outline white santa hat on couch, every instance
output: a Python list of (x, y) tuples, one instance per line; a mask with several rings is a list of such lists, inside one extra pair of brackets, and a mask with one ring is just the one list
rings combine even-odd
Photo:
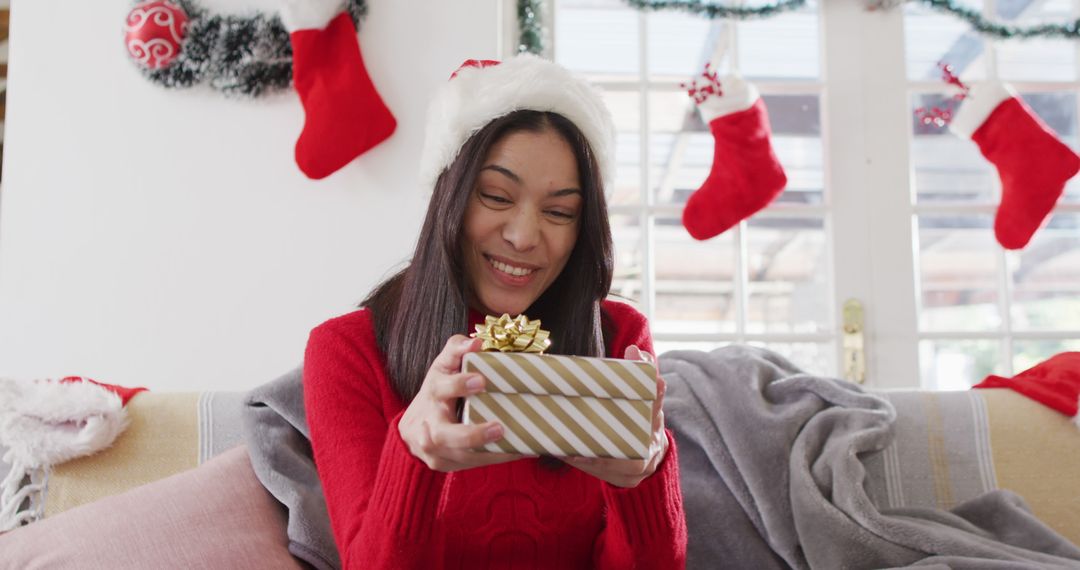
[[(0, 533), (42, 517), (40, 500), (34, 500), (44, 488), (44, 478), (51, 467), (78, 457), (87, 456), (109, 447), (126, 427), (128, 422), (124, 405), (143, 388), (126, 388), (100, 383), (81, 377), (67, 377), (57, 381), (22, 382), (0, 378), (0, 448), (5, 450), (2, 459), (12, 467), (0, 485)], [(29, 509), (21, 510), (28, 499), (31, 504)], [(31, 483), (24, 484), (28, 476)]]
[(558, 64), (530, 54), (521, 54), (502, 62), (487, 60), (468, 60), (452, 75), (450, 80), (436, 90), (428, 111), (425, 140), (421, 156), (420, 175), (421, 188), (431, 191), (440, 175), (456, 158), (463, 144), (474, 134), (493, 120), (517, 110), (530, 110), (557, 113), (570, 121), (581, 131), (597, 161), (605, 189), (609, 191), (614, 180), (614, 165), (615, 130), (613, 120), (598, 89)]

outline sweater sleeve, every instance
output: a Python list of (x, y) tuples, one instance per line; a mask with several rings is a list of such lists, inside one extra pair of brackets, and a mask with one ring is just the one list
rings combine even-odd
[(647, 569), (667, 569), (684, 568), (686, 563), (687, 532), (679, 478), (677, 452), (673, 436), (668, 429), (669, 448), (657, 471), (633, 488), (621, 488), (606, 483), (602, 485), (606, 511), (606, 524), (595, 546), (596, 567), (602, 569), (636, 568)]
[[(604, 529), (596, 543), (594, 554), (597, 569), (633, 568), (652, 569), (684, 568), (686, 562), (687, 532), (679, 477), (677, 449), (672, 433), (667, 429), (668, 449), (656, 471), (634, 488), (621, 488), (606, 483), (602, 484), (606, 513)], [(614, 333), (609, 348), (609, 357), (622, 358), (626, 348), (633, 345), (651, 353), (654, 349), (646, 317), (630, 306), (609, 301), (604, 305)]]
[(305, 407), (316, 466), (322, 483), (334, 535), (342, 560), (342, 568), (436, 568), (439, 548), (435, 526), (436, 513), (446, 475), (430, 469), (410, 453), (396, 427), (402, 413), (386, 418), (379, 388), (381, 365), (372, 354), (373, 346), (364, 346), (334, 328), (331, 321), (313, 330), (305, 353), (304, 376)]
[(646, 317), (628, 304), (608, 300), (602, 304), (605, 325), (610, 332), (607, 349), (607, 356), (611, 358), (624, 358), (625, 351), (629, 346), (633, 345), (646, 352), (654, 353), (653, 342)]

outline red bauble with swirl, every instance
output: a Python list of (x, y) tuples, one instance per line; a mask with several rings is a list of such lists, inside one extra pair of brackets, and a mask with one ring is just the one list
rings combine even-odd
[(169, 65), (180, 53), (182, 42), (187, 33), (189, 18), (181, 6), (168, 0), (152, 0), (137, 4), (128, 15), (126, 22), (125, 44), (130, 55), (139, 65), (152, 69), (160, 69)]

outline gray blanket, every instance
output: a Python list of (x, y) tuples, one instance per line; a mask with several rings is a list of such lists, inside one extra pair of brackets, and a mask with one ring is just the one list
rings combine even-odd
[[(764, 349), (729, 347), (712, 352), (677, 351), (664, 354), (658, 361), (668, 385), (664, 408), (666, 420), (676, 435), (689, 534), (689, 568), (878, 568), (901, 567), (972, 569), (1039, 568), (1080, 568), (1080, 550), (1037, 520), (1019, 497), (1006, 491), (993, 491), (948, 511), (910, 508), (878, 511), (864, 489), (865, 470), (859, 457), (883, 450), (891, 440), (895, 411), (887, 401), (846, 382), (805, 375), (783, 358)], [(303, 405), (300, 368), (248, 394), (243, 411), (243, 429), (254, 469), (262, 484), (287, 508), (290, 552), (320, 570), (340, 568), (320, 483), (313, 463)]]
[(313, 459), (303, 400), (302, 368), (298, 367), (279, 378), (248, 393), (241, 413), (243, 433), (255, 473), (264, 486), (284, 507), (288, 512), (287, 533), (289, 540), (289, 552), (319, 570), (332, 570), (340, 568), (339, 555), (333, 538), (324, 496)]
[(1006, 491), (990, 492), (948, 511), (930, 509), (876, 510), (864, 488), (865, 471), (859, 456), (880, 451), (889, 444), (895, 412), (888, 402), (846, 382), (803, 374), (787, 360), (767, 350), (735, 346), (708, 353), (693, 351), (668, 352), (660, 358), (661, 372), (668, 384), (664, 409), (668, 424), (676, 434), (689, 532), (688, 565), (692, 568), (841, 568), (935, 567), (946, 568), (1080, 568), (1080, 550), (1036, 519), (1019, 497)]

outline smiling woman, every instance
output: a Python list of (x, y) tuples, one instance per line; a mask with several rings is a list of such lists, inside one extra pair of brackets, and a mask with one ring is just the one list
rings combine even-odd
[(508, 567), (521, 565), (548, 568), (678, 568), (685, 564), (686, 535), (676, 453), (662, 416), (663, 382), (659, 379), (647, 452), (641, 459), (541, 458), (478, 450), (509, 435), (498, 421), (461, 424), (456, 409), (461, 398), (485, 391), (485, 376), (460, 372), (464, 355), (479, 350), (480, 341), (462, 336), (489, 314), (526, 314), (554, 332), (550, 354), (650, 360), (653, 343), (644, 317), (628, 305), (606, 300), (613, 277), (612, 241), (603, 189), (611, 177), (614, 136), (611, 118), (597, 91), (556, 64), (529, 55), (502, 63), (469, 61), (433, 98), (421, 167), (424, 184), (431, 183), (432, 196), (410, 265), (377, 287), (356, 312), (330, 320), (312, 331), (305, 358), (304, 397), (313, 450), (339, 551), (346, 568)]
[[(577, 237), (582, 199), (575, 155), (565, 137), (548, 127), (539, 132), (520, 131), (507, 135), (493, 146), (489, 152), (466, 211), (463, 246), (472, 302), (478, 310), (487, 314), (522, 314), (550, 286), (566, 265)], [(552, 122), (546, 115), (538, 115), (546, 124)]]
[(362, 305), (370, 308), (396, 391), (406, 400), (415, 395), (448, 337), (468, 331), (469, 323), (483, 314), (526, 314), (561, 332), (551, 352), (587, 356), (603, 356), (604, 339), (599, 301), (608, 295), (613, 268), (612, 247), (601, 176), (591, 145), (577, 126), (558, 113), (522, 109), (491, 120), (465, 142), (453, 161), (436, 180), (430, 206), (410, 265), (376, 289)]

